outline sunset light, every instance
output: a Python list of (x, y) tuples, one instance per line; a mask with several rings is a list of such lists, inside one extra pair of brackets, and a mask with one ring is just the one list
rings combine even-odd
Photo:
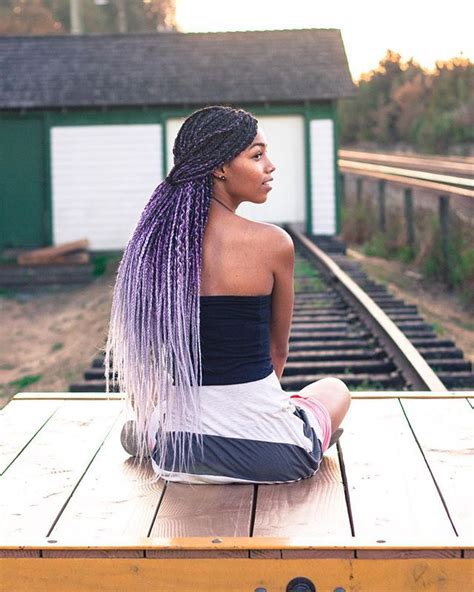
[(454, 4), (437, 4), (423, 0), (415, 2), (408, 0), (382, 4), (368, 0), (354, 2), (335, 0), (331, 3), (315, 2), (311, 0), (294, 0), (290, 3), (278, 3), (271, 0), (240, 0), (238, 5), (226, 4), (219, 0), (177, 0), (177, 22), (184, 32), (318, 28), (332, 28), (341, 29), (351, 73), (355, 81), (363, 73), (375, 68), (387, 49), (400, 53), (404, 61), (412, 57), (425, 68), (433, 68), (437, 60), (446, 60), (458, 56), (474, 59), (474, 44), (472, 40), (472, 4), (466, 0), (460, 0)]

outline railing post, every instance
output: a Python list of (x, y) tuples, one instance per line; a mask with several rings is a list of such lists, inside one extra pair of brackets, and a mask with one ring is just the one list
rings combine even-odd
[(405, 212), (405, 218), (407, 231), (406, 236), (407, 241), (407, 245), (413, 249), (415, 240), (414, 239), (414, 228), (413, 209), (412, 188), (405, 188), (404, 192)]
[(439, 214), (440, 236), (441, 245), (442, 265), (442, 272), (444, 281), (448, 282), (449, 252), (449, 195), (439, 195)]
[(385, 184), (386, 186), (385, 180), (381, 179), (378, 183), (378, 201), (379, 209), (378, 207), (379, 213), (379, 229), (381, 232), (385, 232)]
[(360, 206), (362, 201), (363, 181), (362, 177), (357, 177), (356, 182), (356, 194), (357, 206)]
[(342, 173), (340, 173), (340, 195), (341, 206), (342, 208), (345, 204), (345, 175)]

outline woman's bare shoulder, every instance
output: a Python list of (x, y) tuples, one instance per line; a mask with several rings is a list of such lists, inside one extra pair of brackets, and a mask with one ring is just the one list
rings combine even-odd
[(262, 222), (249, 221), (253, 225), (252, 229), (258, 242), (264, 247), (269, 247), (273, 250), (284, 251), (294, 249), (294, 243), (289, 233), (278, 225), (270, 223)]

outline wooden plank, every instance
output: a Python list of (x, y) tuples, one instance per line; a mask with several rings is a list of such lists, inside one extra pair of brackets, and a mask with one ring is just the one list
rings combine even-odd
[(10, 401), (0, 412), (0, 474), (4, 474), (8, 467), (15, 459), (31, 442), (37, 433), (61, 405), (62, 401)]
[[(334, 446), (325, 452), (319, 471), (313, 477), (292, 483), (269, 485), (259, 485), (253, 536), (313, 537), (318, 536), (324, 537), (351, 536), (351, 530), (338, 456), (337, 447)], [(250, 557), (272, 557), (295, 558), (303, 556), (322, 557), (353, 557), (353, 552), (348, 550), (330, 551), (313, 550), (309, 551), (282, 550), (280, 551), (250, 551)]]
[[(209, 536), (218, 539), (225, 536), (237, 537), (242, 536), (249, 536), (251, 523), (254, 486), (245, 484), (219, 485), (168, 483), (150, 537), (177, 537)], [(179, 550), (173, 551), (151, 550), (146, 552), (146, 556), (155, 558), (164, 557), (248, 557), (248, 551), (183, 551)]]
[[(66, 537), (72, 533), (79, 538), (89, 536), (99, 541), (103, 536), (111, 540), (125, 536), (147, 537), (149, 532), (165, 486), (164, 479), (154, 483), (154, 474), (150, 462), (140, 465), (122, 449), (120, 435), (124, 420), (121, 414), (77, 488), (48, 538), (56, 540)], [(144, 550), (83, 550), (43, 551), (43, 557), (135, 557), (144, 556)]]
[[(455, 534), (430, 473), (403, 412), (399, 400), (353, 400), (347, 416), (344, 420), (344, 439), (340, 444), (342, 452), (355, 536), (370, 536), (377, 540), (388, 540), (392, 537), (405, 537), (425, 536), (434, 542), (440, 537), (449, 537)], [(387, 557), (404, 556), (415, 556), (421, 552), (408, 550), (405, 554), (388, 551), (377, 553), (377, 558), (382, 553)], [(357, 551), (357, 557), (364, 558), (374, 557), (374, 551)], [(446, 550), (446, 556), (455, 555), (459, 556), (461, 552)], [(440, 555), (436, 550), (434, 556)]]
[(34, 260), (20, 264), (25, 266), (29, 265), (31, 266), (36, 265), (43, 265), (74, 264), (85, 264), (89, 263), (91, 258), (89, 252), (78, 252), (62, 255), (54, 256), (47, 256), (41, 259), (37, 258)]
[(89, 245), (88, 238), (79, 240), (54, 246), (37, 249), (18, 255), (17, 260), (18, 264), (27, 264), (34, 263), (49, 262), (57, 256), (75, 252), (83, 249), (87, 249)]
[(418, 179), (383, 173), (373, 172), (366, 170), (365, 166), (359, 167), (351, 167), (350, 166), (339, 164), (341, 171), (348, 174), (361, 175), (364, 177), (370, 177), (378, 179), (383, 179), (397, 185), (416, 187), (422, 189), (430, 190), (439, 192), (443, 194), (468, 197), (473, 198), (474, 194), (473, 190), (450, 186), (440, 183)]
[(76, 559), (43, 559), (0, 560), (4, 589), (19, 592), (43, 591), (52, 592), (89, 592), (94, 589), (103, 592), (130, 590), (135, 592), (164, 591), (168, 592), (253, 591), (268, 590), (268, 592), (289, 590), (288, 583), (299, 575), (310, 579), (318, 592), (333, 591), (342, 589), (355, 592), (456, 592), (472, 590), (472, 561), (461, 559), (396, 559), (388, 561), (329, 559), (297, 559), (293, 560), (251, 559), (208, 560), (202, 559), (158, 559), (151, 561), (144, 559), (90, 559), (83, 561)]
[(472, 393), (472, 391), (468, 392), (464, 391), (413, 391), (354, 391), (350, 393), (352, 399), (466, 399), (467, 395)]
[(16, 394), (13, 398), (13, 400), (69, 400), (99, 400), (97, 401), (106, 400), (123, 400), (125, 396), (121, 393), (112, 393), (76, 392), (54, 392), (50, 393), (34, 392), (24, 392)]
[(27, 447), (7, 471), (0, 484), (0, 512), (2, 516), (2, 533), (4, 537), (13, 536), (25, 538), (29, 536), (46, 536), (65, 505), (122, 408), (122, 403), (114, 401), (89, 402), (71, 401), (61, 407), (39, 433), (35, 439), (34, 445)]
[[(393, 399), (400, 398), (429, 398), (459, 398), (463, 399), (472, 394), (472, 391), (442, 391), (438, 392), (432, 391), (355, 391), (351, 393), (352, 399), (382, 399), (389, 398)], [(86, 392), (20, 392), (13, 397), (13, 400), (53, 400), (57, 399), (72, 400), (120, 400), (124, 399), (124, 393)], [(474, 407), (474, 399), (471, 400)]]
[(105, 550), (123, 549), (148, 550), (217, 550), (282, 550), (348, 550), (404, 550), (408, 549), (425, 550), (445, 550), (445, 548), (474, 551), (473, 537), (456, 536), (454, 531), (448, 536), (440, 537), (434, 542), (432, 537), (425, 535), (406, 535), (402, 534), (387, 540), (376, 540), (372, 537), (358, 537), (337, 535), (337, 537), (321, 536), (317, 537), (313, 536), (284, 538), (280, 537), (177, 537), (133, 537), (127, 536), (101, 537), (99, 541), (88, 535), (82, 537), (69, 533), (67, 538), (57, 540), (42, 536), (20, 537), (3, 537), (1, 548), (8, 550), (22, 549), (29, 550), (43, 550), (47, 549), (68, 550), (88, 549)]
[(473, 453), (474, 447), (473, 427), (474, 412), (466, 400), (433, 400), (429, 401), (411, 400), (403, 400), (402, 405), (439, 489), (457, 533), (469, 537), (474, 535), (474, 520), (472, 500), (474, 470)]

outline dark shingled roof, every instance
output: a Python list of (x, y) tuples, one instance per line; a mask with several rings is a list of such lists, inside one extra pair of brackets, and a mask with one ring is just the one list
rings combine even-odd
[(301, 29), (290, 30), (202, 33), (184, 33), (176, 32), (100, 35), (8, 36), (0, 38), (0, 108), (39, 108), (44, 107), (169, 105), (223, 103), (283, 103), (330, 99), (352, 96), (355, 89), (349, 71), (340, 31), (335, 29)]

